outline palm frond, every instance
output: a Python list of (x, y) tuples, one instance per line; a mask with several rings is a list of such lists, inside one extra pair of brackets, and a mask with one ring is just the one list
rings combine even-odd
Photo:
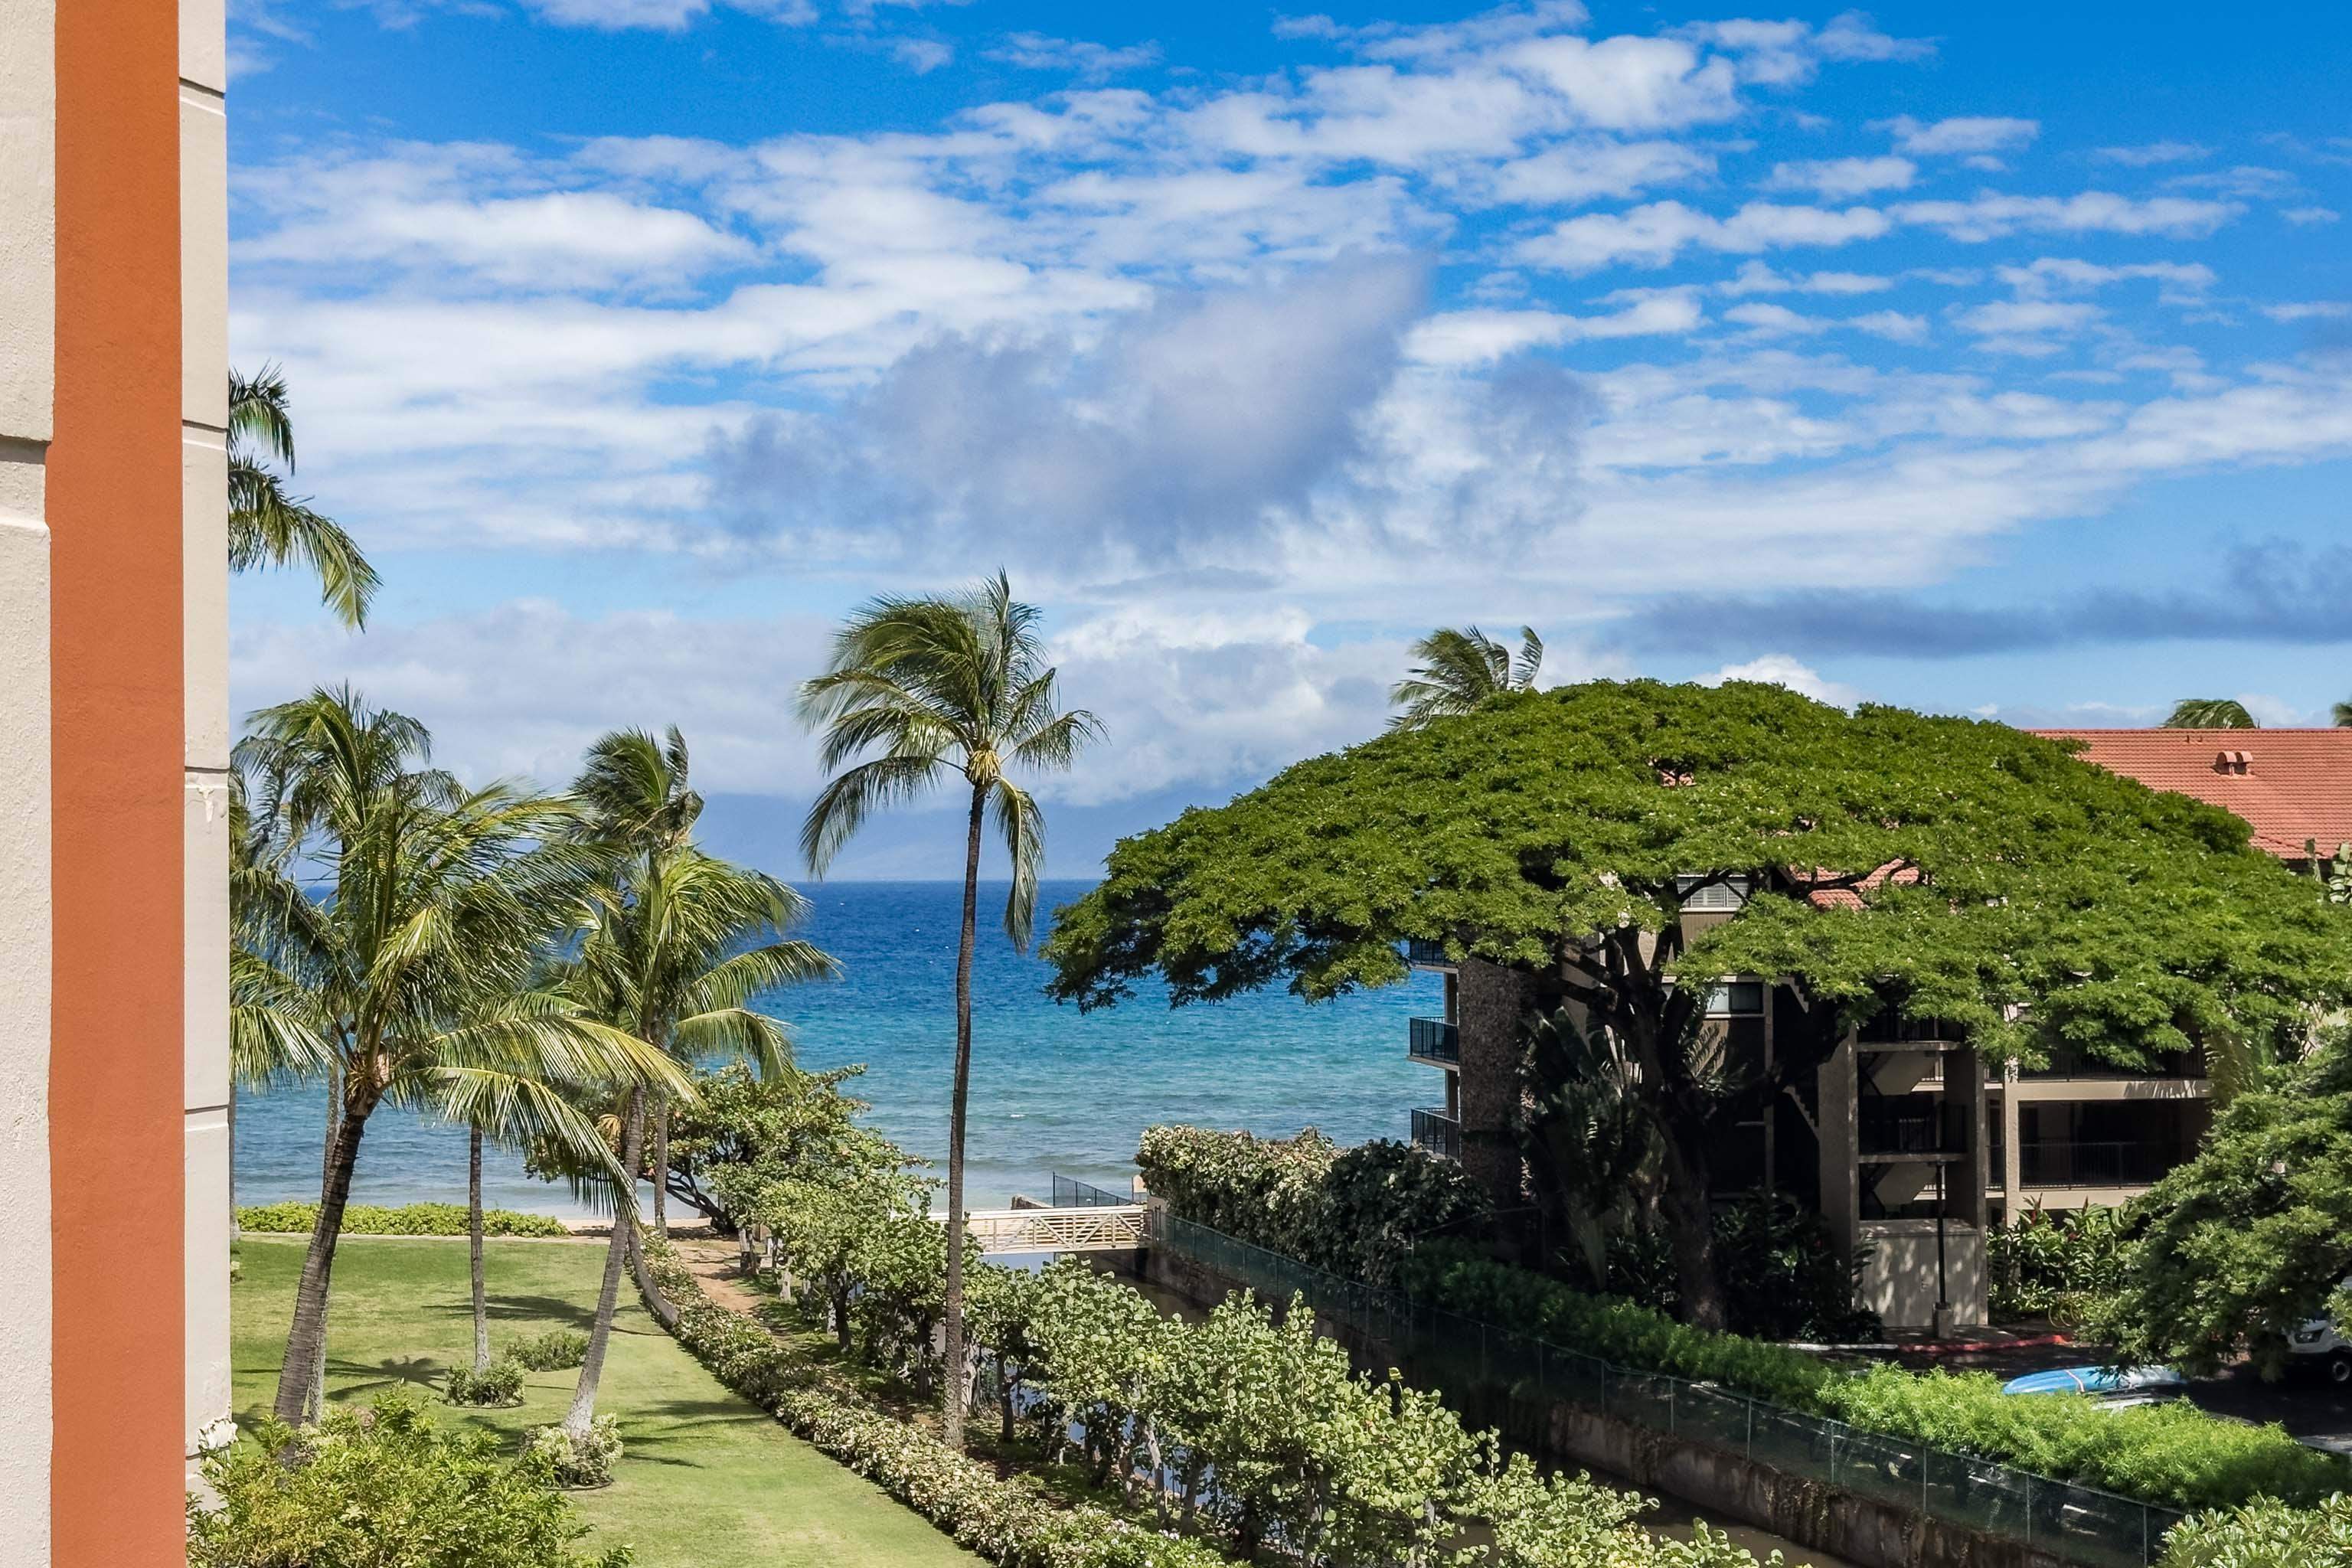
[(1004, 928), (1016, 951), (1026, 952), (1032, 938), (1045, 831), (1043, 815), (1034, 797), (1005, 778), (998, 778), (989, 791), (989, 812), (1005, 846), (1010, 862), (1012, 883), (1005, 909)]
[(940, 762), (931, 758), (888, 756), (864, 763), (830, 779), (811, 805), (803, 823), (801, 838), (803, 855), (813, 873), (821, 877), (839, 850), (876, 811), (891, 805), (907, 804), (921, 797), (940, 778)]

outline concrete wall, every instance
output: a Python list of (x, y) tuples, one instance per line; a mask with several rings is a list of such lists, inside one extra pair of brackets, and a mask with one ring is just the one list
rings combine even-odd
[(227, 237), (225, 16), (223, 0), (181, 0), (179, 13), (182, 499), (181, 513), (184, 695), (184, 975), (183, 1130), (185, 1221), (186, 1346), (184, 1443), (192, 1458), (207, 1436), (221, 1437), (230, 1416), (228, 1241), (232, 1227), (228, 1023), (228, 752), (226, 521)]
[[(1926, 1328), (1933, 1322), (1938, 1289), (1934, 1221), (1916, 1219), (1867, 1222), (1861, 1226), (1861, 1239), (1872, 1249), (1858, 1283), (1858, 1304), (1878, 1314), (1889, 1328)], [(1958, 1327), (1982, 1326), (1988, 1283), (1983, 1231), (1954, 1220), (1946, 1230), (1944, 1279)]]
[(47, 1108), (51, 1016), (50, 537), (47, 519), (45, 460), (52, 434), (55, 266), (55, 93), (52, 0), (0, 0), (0, 1184), (17, 1219), (0, 1279), (0, 1559), (46, 1564), (51, 1547), (52, 1371), (52, 1264)]

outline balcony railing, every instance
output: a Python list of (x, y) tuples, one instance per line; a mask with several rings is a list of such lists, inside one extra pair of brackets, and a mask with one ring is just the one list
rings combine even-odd
[(1933, 1111), (1906, 1115), (1863, 1115), (1857, 1128), (1859, 1155), (1865, 1159), (1892, 1156), (1944, 1157), (1956, 1156), (1965, 1152), (1964, 1142), (1956, 1127), (1948, 1127), (1944, 1117)]
[(1405, 942), (1405, 952), (1408, 963), (1423, 966), (1450, 968), (1454, 966), (1454, 960), (1447, 955), (1443, 941), (1413, 938)]
[(1455, 1024), (1438, 1019), (1413, 1017), (1409, 1020), (1409, 1056), (1414, 1059), (1448, 1066), (1458, 1066), (1460, 1061), (1459, 1030)]
[(1411, 1133), (1413, 1143), (1435, 1154), (1451, 1159), (1459, 1159), (1461, 1144), (1461, 1130), (1459, 1121), (1439, 1109), (1413, 1109), (1411, 1114)]
[(2119, 1066), (2072, 1051), (2053, 1050), (2045, 1067), (2020, 1068), (2021, 1081), (2083, 1080), (2088, 1081), (2157, 1079), (2195, 1081), (2208, 1076), (2201, 1053), (2189, 1051), (2159, 1053), (2147, 1068)]
[(2021, 1142), (2019, 1151), (2021, 1184), (2031, 1187), (2083, 1187), (2149, 1185), (2169, 1172), (2184, 1157), (2181, 1148), (2171, 1142), (2150, 1141), (2101, 1142)]

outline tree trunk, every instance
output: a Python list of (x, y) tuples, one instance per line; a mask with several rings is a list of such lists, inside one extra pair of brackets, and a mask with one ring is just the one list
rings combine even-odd
[[(635, 1224), (625, 1198), (634, 1194), (616, 1193), (614, 1220), (596, 1310), (573, 1400), (562, 1426), (573, 1438), (585, 1437), (593, 1421), (597, 1393), (616, 1309), (621, 1270), (634, 1246)], [(620, 1169), (633, 1185), (643, 1152), (646, 1116), (641, 1091), (631, 1089), (629, 1094)]]
[[(982, 844), (984, 790), (975, 785), (970, 805), (965, 870), (956, 984), (957, 1028), (949, 1139), (945, 1272), (943, 1299), (944, 1363), (950, 1367), (961, 1365), (963, 1354), (964, 1147), (972, 1026), (971, 979), (976, 932), (977, 881)], [(950, 1398), (944, 1403), (942, 1436), (948, 1447), (961, 1453), (963, 1447), (964, 1415), (961, 1400)]]
[(652, 1229), (656, 1237), (666, 1241), (668, 1237), (667, 1222), (667, 1206), (668, 1174), (668, 1138), (671, 1109), (666, 1095), (656, 1094), (652, 1116), (653, 1160), (653, 1208)]
[[(331, 1296), (320, 1309), (317, 1348), (308, 1373), (302, 1419), (306, 1423), (317, 1423), (324, 1415), (328, 1323), (331, 1310)], [(328, 1069), (326, 1105), (322, 1140), (320, 1203), (323, 1207), (326, 1189), (332, 1176), (336, 1140), (343, 1109), (341, 1074), (331, 1067)]]
[(487, 1371), (490, 1363), (489, 1339), (488, 1331), (484, 1252), (485, 1220), (482, 1195), (483, 1138), (479, 1128), (469, 1128), (468, 1173), (468, 1227), (470, 1278), (474, 1339), (474, 1371), (478, 1376)]
[(315, 1384), (323, 1382), (325, 1321), (334, 1256), (369, 1107), (345, 1105), (330, 1144), (327, 1171), (319, 1211), (298, 1287), (296, 1305), (273, 1406), (275, 1417), (290, 1425), (302, 1423)]

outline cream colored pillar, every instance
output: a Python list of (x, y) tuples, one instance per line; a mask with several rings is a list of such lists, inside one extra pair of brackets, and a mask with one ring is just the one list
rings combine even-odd
[(0, 1184), (14, 1209), (10, 1247), (0, 1275), (0, 1559), (34, 1564), (48, 1563), (51, 1544), (52, 1351), (51, 1201), (47, 1100), (52, 985), (50, 563), (45, 477), (54, 398), (56, 106), (52, 0), (0, 0)]
[(231, 1411), (228, 1272), (231, 1227), (227, 960), (228, 768), (226, 528), (227, 237), (225, 16), (223, 0), (180, 0), (180, 174), (183, 315), (184, 641), (185, 719), (184, 1030), (185, 1276), (187, 1311), (185, 1420), (188, 1455), (224, 1431)]

